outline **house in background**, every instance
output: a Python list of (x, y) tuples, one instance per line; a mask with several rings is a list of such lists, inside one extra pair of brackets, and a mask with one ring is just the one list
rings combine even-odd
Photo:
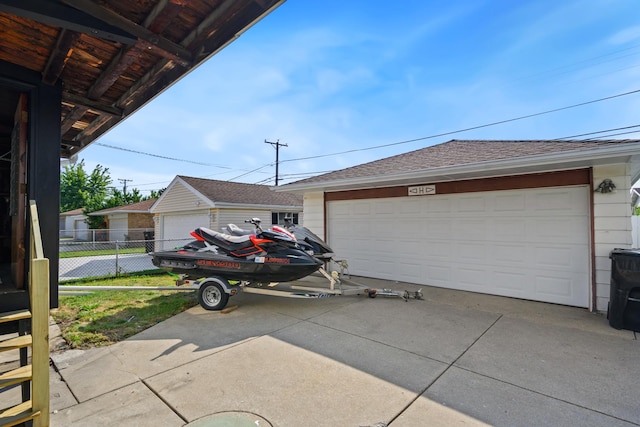
[(213, 180), (182, 176), (176, 176), (151, 208), (155, 223), (156, 250), (170, 249), (191, 239), (189, 233), (196, 228), (203, 227), (218, 230), (230, 223), (245, 227), (244, 221), (255, 217), (260, 218), (265, 228), (275, 224), (283, 224), (284, 216), (292, 216), (295, 224), (302, 221), (303, 200), (301, 196), (284, 192), (274, 192), (270, 186)]
[(81, 241), (85, 241), (89, 239), (89, 233), (88, 229), (89, 227), (86, 221), (86, 216), (83, 207), (66, 212), (60, 213), (60, 239), (71, 239), (75, 241), (79, 240)]
[[(606, 312), (610, 296), (611, 249), (628, 248), (632, 245), (630, 185), (640, 178), (640, 140), (554, 140), (511, 141), (453, 140), (448, 142), (277, 187), (277, 191), (295, 192), (304, 196), (305, 226), (325, 238), (340, 258), (348, 260), (350, 273), (356, 275), (589, 308)], [(607, 179), (615, 184), (613, 191), (599, 191)]]
[(154, 228), (153, 214), (149, 211), (157, 199), (154, 198), (131, 204), (95, 211), (88, 214), (92, 216), (104, 216), (107, 224), (108, 236), (108, 241), (120, 241), (145, 240), (145, 233), (152, 232)]

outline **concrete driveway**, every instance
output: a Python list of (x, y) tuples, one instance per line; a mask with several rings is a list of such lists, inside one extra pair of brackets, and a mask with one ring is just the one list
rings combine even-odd
[(59, 278), (61, 281), (86, 278), (91, 277), (98, 277), (113, 276), (117, 273), (126, 273), (158, 269), (152, 263), (152, 257), (145, 253), (143, 254), (130, 254), (110, 255), (89, 256), (81, 257), (61, 258), (59, 261)]
[[(380, 297), (349, 296), (304, 300), (242, 294), (229, 300), (239, 308), (226, 314), (195, 307), (114, 346), (83, 351), (67, 351), (53, 356), (57, 389), (52, 390), (52, 426), (315, 426), (449, 426), (453, 425), (554, 426), (640, 426), (640, 387), (640, 344), (631, 332), (612, 329), (603, 316), (582, 309), (425, 287), (423, 301)], [(415, 290), (415, 285), (359, 279), (371, 287)]]

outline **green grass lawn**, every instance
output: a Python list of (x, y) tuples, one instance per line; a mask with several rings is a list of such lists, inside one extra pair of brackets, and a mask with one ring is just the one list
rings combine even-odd
[[(85, 295), (69, 296), (60, 295), (59, 308), (52, 311), (52, 316), (61, 329), (62, 336), (71, 348), (85, 348), (109, 345), (127, 338), (168, 318), (198, 304), (195, 291), (135, 291), (97, 291)], [(175, 287), (175, 278), (167, 274), (157, 274), (144, 276), (133, 276), (74, 283), (75, 285), (90, 286), (160, 286)]]
[[(115, 249), (104, 249), (102, 250), (84, 250), (64, 252), (59, 252), (59, 258), (85, 257), (86, 256), (111, 255), (115, 255), (116, 252)], [(146, 253), (146, 249), (143, 247), (138, 248), (120, 248), (118, 251), (119, 254), (127, 254), (142, 253)]]

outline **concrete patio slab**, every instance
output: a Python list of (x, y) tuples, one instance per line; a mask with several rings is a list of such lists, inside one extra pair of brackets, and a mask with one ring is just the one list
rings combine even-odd
[(531, 321), (504, 316), (456, 362), (456, 366), (529, 390), (582, 407), (640, 424), (640, 407), (637, 402), (640, 373), (640, 341), (599, 334), (548, 324), (542, 325)]
[(161, 374), (146, 380), (150, 387), (166, 401), (170, 401), (175, 410), (189, 421), (214, 413), (225, 411), (249, 412), (261, 416), (273, 425), (282, 426), (360, 426), (389, 421), (416, 397), (415, 393), (344, 364), (269, 336), (264, 336)]
[(275, 338), (356, 369), (387, 382), (394, 384), (417, 394), (421, 393), (449, 366), (443, 363), (381, 343), (340, 331), (311, 323), (302, 323), (281, 330), (271, 335)]
[[(632, 424), (581, 406), (576, 405), (484, 376), (454, 367), (452, 367), (439, 378), (420, 399), (406, 410), (400, 418), (410, 422), (406, 424), (400, 421), (398, 425), (421, 425), (413, 423), (424, 417), (423, 411), (427, 403), (441, 405), (478, 422), (493, 426), (533, 425), (562, 427), (567, 426), (597, 427), (606, 426), (630, 427)], [(397, 427), (395, 421), (392, 426)]]
[(84, 426), (106, 426), (169, 427), (185, 425), (185, 421), (179, 417), (142, 383), (138, 382), (86, 402), (51, 414), (50, 423), (51, 427), (65, 427), (73, 425)]
[(313, 322), (401, 349), (416, 354), (446, 363), (452, 363), (499, 318), (498, 314), (441, 305), (429, 302), (412, 300), (406, 301), (396, 298), (378, 297), (357, 305), (353, 305), (313, 318)]
[(177, 315), (131, 338), (108, 347), (77, 351), (71, 359), (64, 354), (51, 356), (70, 388), (80, 401), (84, 401), (156, 374), (220, 351), (228, 346), (269, 333), (298, 322), (297, 319), (260, 309), (252, 310), (238, 310), (225, 314), (205, 310), (198, 306)]
[[(246, 413), (268, 426), (404, 426), (495, 425), (522, 426), (557, 425), (640, 425), (640, 410), (637, 405), (640, 345), (631, 332), (611, 329), (603, 315), (576, 308), (424, 287), (425, 301), (350, 296), (310, 300), (290, 299), (244, 294), (229, 301), (239, 307), (228, 314), (206, 311), (197, 306), (117, 345), (85, 352), (67, 352), (54, 356), (54, 363), (81, 403), (60, 409), (54, 422), (67, 426), (134, 425), (146, 415), (134, 407), (148, 401), (149, 410), (169, 416), (153, 425), (206, 425), (213, 420), (229, 419)], [(124, 393), (135, 389), (132, 414), (115, 414)], [(362, 279), (373, 287), (412, 290), (415, 286)], [(114, 413), (113, 420), (92, 415), (98, 405)]]

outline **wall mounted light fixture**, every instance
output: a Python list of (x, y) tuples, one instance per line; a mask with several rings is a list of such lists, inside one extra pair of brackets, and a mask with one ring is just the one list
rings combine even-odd
[(616, 188), (615, 184), (613, 183), (611, 179), (605, 179), (596, 187), (595, 192), (606, 193), (610, 193), (615, 192)]

